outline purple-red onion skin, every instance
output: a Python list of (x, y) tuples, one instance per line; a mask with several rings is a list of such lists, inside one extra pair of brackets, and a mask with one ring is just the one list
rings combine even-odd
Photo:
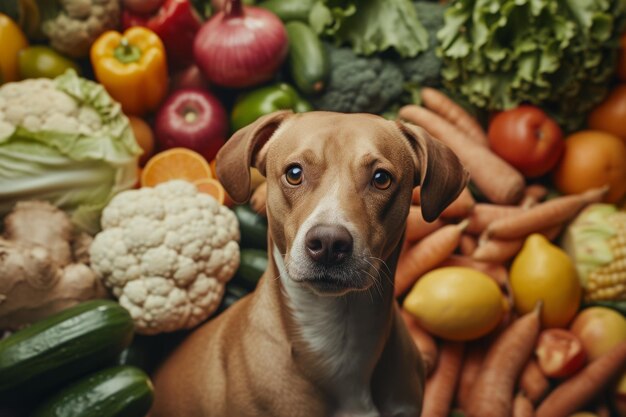
[[(167, 149), (177, 147), (184, 147), (195, 151), (201, 154), (209, 161), (213, 159), (225, 141), (229, 129), (228, 114), (218, 99), (210, 93), (196, 88), (183, 88), (172, 93), (160, 107), (155, 118), (155, 137), (161, 149)], [(191, 120), (184, 119), (187, 111), (193, 111), (196, 115), (195, 119)]]
[(243, 6), (243, 13), (238, 16), (229, 16), (222, 12), (217, 13), (206, 22), (197, 33), (194, 44), (194, 54), (196, 62), (210, 83), (224, 87), (239, 88), (254, 86), (272, 79), (284, 61), (288, 51), (288, 40), (286, 31), (282, 22), (276, 15), (264, 9), (250, 6)]

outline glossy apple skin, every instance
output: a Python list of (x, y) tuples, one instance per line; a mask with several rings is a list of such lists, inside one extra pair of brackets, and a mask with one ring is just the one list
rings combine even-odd
[(557, 164), (564, 151), (564, 143), (563, 132), (558, 124), (539, 108), (528, 105), (523, 105), (514, 109), (503, 111), (495, 115), (490, 122), (488, 130), (488, 137), (490, 148), (497, 154), (516, 168), (527, 178), (536, 178), (545, 175)]
[(201, 154), (209, 161), (215, 158), (216, 153), (224, 143), (228, 133), (228, 119), (226, 111), (218, 99), (208, 92), (191, 88), (185, 88), (176, 91), (170, 95), (160, 108), (155, 119), (155, 134), (157, 141), (162, 149), (167, 149), (175, 147), (184, 147), (195, 151)]

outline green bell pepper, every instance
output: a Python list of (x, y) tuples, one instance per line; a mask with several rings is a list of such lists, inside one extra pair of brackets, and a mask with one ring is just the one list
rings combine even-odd
[(54, 78), (65, 73), (67, 69), (72, 68), (79, 74), (81, 73), (79, 66), (71, 60), (60, 54), (50, 47), (38, 45), (39, 46), (30, 46), (21, 50), (18, 55), (18, 66), (20, 79), (35, 78)]
[(286, 83), (280, 83), (253, 90), (246, 93), (239, 97), (235, 104), (231, 113), (231, 129), (235, 131), (253, 122), (258, 118), (264, 115), (280, 110), (286, 110), (290, 109), (296, 112), (304, 112), (313, 110), (312, 106), (307, 101), (300, 97), (296, 90)]

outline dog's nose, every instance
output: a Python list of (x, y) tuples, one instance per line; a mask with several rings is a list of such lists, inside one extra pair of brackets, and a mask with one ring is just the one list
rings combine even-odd
[(311, 228), (307, 233), (305, 237), (305, 244), (307, 252), (310, 258), (316, 262), (327, 265), (338, 264), (346, 258), (352, 253), (353, 245), (353, 239), (350, 233), (345, 227), (341, 226), (318, 225)]

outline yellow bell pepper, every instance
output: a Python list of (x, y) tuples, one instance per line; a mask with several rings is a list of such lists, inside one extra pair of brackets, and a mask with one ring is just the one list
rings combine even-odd
[(18, 52), (22, 49), (28, 46), (28, 42), (24, 34), (18, 25), (10, 18), (0, 12), (0, 84), (19, 80), (18, 63)]
[(115, 31), (109, 31), (102, 34), (91, 47), (90, 56), (96, 79), (103, 85), (110, 95), (122, 105), (122, 109), (126, 114), (141, 116), (156, 109), (166, 95), (168, 87), (168, 78), (166, 58), (164, 47), (159, 37), (149, 29), (137, 26), (128, 29), (122, 34)]

